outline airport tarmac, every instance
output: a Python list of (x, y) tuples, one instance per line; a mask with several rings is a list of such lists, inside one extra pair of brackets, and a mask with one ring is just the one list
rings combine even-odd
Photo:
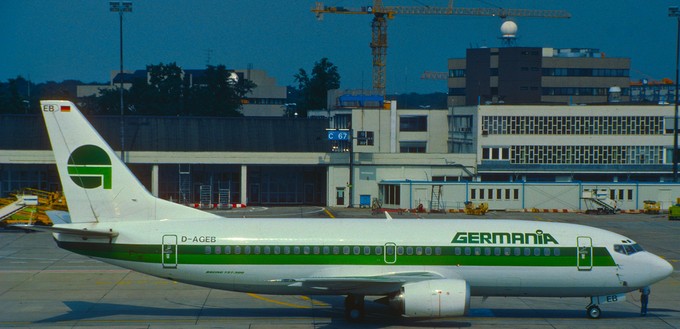
[[(664, 215), (624, 214), (595, 216), (572, 213), (527, 213), (491, 212), (483, 217), (489, 219), (507, 218), (578, 223), (603, 228), (631, 237), (648, 250), (668, 260), (676, 268), (672, 276), (652, 287), (648, 316), (640, 317), (639, 293), (628, 293), (625, 302), (602, 305), (602, 319), (590, 320), (585, 315), (586, 298), (490, 298), (472, 297), (470, 315), (466, 317), (422, 320), (407, 319), (395, 315), (386, 306), (366, 301), (367, 319), (361, 324), (348, 324), (343, 317), (343, 297), (289, 296), (271, 296), (228, 292), (191, 286), (144, 275), (58, 249), (50, 234), (0, 230), (0, 327), (19, 327), (82, 328), (86, 327), (131, 328), (412, 328), (668, 328), (680, 328), (680, 221), (668, 221)], [(369, 209), (302, 207), (265, 208), (265, 206), (217, 212), (227, 217), (310, 217), (329, 221), (333, 217), (364, 217), (368, 220), (385, 220), (383, 215), (372, 215)], [(419, 217), (445, 220), (456, 218), (481, 218), (462, 214), (395, 214), (394, 220)]]

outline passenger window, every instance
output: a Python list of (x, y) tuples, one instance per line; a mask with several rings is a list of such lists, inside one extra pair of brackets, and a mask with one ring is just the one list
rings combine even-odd
[(281, 251), (280, 246), (275, 246), (274, 249), (274, 254), (278, 255), (278, 253), (279, 255)]
[(454, 250), (456, 256), (457, 254), (457, 256), (461, 255), (461, 249), (460, 247), (456, 247)]
[(350, 247), (348, 246), (344, 246), (343, 249), (343, 254), (345, 255), (349, 255), (350, 253)]
[(471, 249), (468, 247), (467, 246), (464, 250), (466, 256), (467, 256), (471, 255)]
[(289, 253), (290, 255), (290, 248), (289, 246), (285, 246), (284, 249), (284, 254), (288, 255)]
[(323, 253), (324, 255), (328, 255), (330, 252), (330, 247), (326, 246), (324, 246), (323, 249)]
[(211, 254), (211, 248), (210, 246), (206, 246), (205, 249), (205, 254)]
[(484, 253), (486, 256), (490, 256), (491, 254), (491, 248), (487, 248), (489, 247), (485, 248), (484, 249)]
[(239, 246), (235, 246), (234, 249), (234, 253), (236, 254), (240, 254), (241, 252), (241, 247)]
[(221, 248), (220, 246), (216, 246), (215, 249), (215, 254), (221, 254)]
[(441, 247), (436, 247), (435, 250), (435, 255), (440, 255), (442, 254), (442, 250)]
[(271, 252), (271, 248), (269, 246), (265, 246), (264, 249), (264, 254), (265, 254), (269, 255)]
[(504, 255), (506, 256), (510, 256), (511, 254), (511, 249), (509, 248), (505, 248), (504, 251)]
[(397, 246), (397, 254), (399, 255), (403, 255), (404, 251), (404, 247), (403, 246), (399, 246), (398, 248)]
[(416, 247), (416, 255), (420, 256), (420, 254), (421, 256), (423, 252), (422, 247)]
[(375, 249), (376, 256), (377, 255), (382, 255), (383, 251), (383, 248), (379, 246), (378, 245)]
[(310, 248), (309, 246), (305, 246), (303, 249), (303, 252), (305, 255), (309, 255), (310, 253)]
[(476, 247), (474, 250), (474, 254), (477, 256), (481, 255), (481, 248)]
[(313, 253), (316, 255), (320, 254), (320, 247), (316, 246), (314, 247), (313, 248)]
[(333, 254), (337, 255), (340, 254), (340, 248), (338, 246), (334, 246), (333, 249)]
[(414, 251), (413, 248), (414, 247), (407, 247), (406, 250), (407, 255), (412, 255)]
[(366, 246), (362, 249), (364, 249), (364, 255), (370, 255), (371, 253), (371, 248), (367, 246)]
[(231, 247), (229, 246), (224, 246), (224, 253), (226, 254), (230, 254), (231, 252)]
[(554, 248), (553, 253), (556, 256), (560, 256), (561, 252), (559, 248)]
[(355, 255), (359, 255), (361, 252), (361, 248), (359, 246), (355, 246), (353, 249), (353, 254)]
[(427, 255), (431, 255), (432, 253), (432, 248), (430, 247), (426, 247), (425, 250), (425, 254)]
[(300, 253), (300, 248), (299, 246), (295, 246), (293, 249), (293, 253), (297, 255), (301, 254)]
[(539, 256), (541, 255), (541, 251), (540, 248), (534, 248), (534, 256)]
[(544, 256), (550, 256), (551, 254), (551, 249), (549, 248), (544, 248)]
[(261, 249), (260, 246), (255, 246), (254, 249), (254, 253), (258, 255), (261, 253)]
[(525, 249), (524, 247), (524, 256), (529, 256), (531, 255), (531, 251), (530, 248), (526, 247)]
[(520, 256), (521, 254), (521, 248), (516, 247), (515, 249), (514, 247), (514, 256)]
[(249, 255), (251, 251), (251, 247), (250, 246), (246, 246), (244, 249), (246, 255)]

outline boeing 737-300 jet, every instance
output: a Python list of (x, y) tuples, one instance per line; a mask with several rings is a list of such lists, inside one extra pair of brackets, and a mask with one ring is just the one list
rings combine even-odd
[(593, 319), (601, 316), (599, 304), (624, 300), (626, 293), (651, 285), (669, 276), (674, 269), (668, 262), (644, 250), (630, 238), (604, 230), (575, 224), (513, 220), (403, 220), (379, 221), (372, 219), (230, 219), (154, 197), (147, 191), (75, 106), (70, 101), (41, 101), (41, 107), (62, 185), (70, 210), (70, 222), (37, 229), (52, 232), (58, 247), (115, 265), (166, 279), (211, 288), (250, 293), (296, 295), (345, 295), (345, 315), (350, 322), (364, 318), (364, 296), (375, 296), (408, 317), (449, 317), (466, 315), (471, 296), (591, 297), (586, 314)]

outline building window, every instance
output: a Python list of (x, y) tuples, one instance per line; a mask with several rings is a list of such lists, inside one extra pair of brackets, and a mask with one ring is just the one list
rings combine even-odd
[(426, 147), (427, 143), (423, 141), (422, 142), (418, 141), (411, 141), (409, 142), (400, 142), (400, 153), (426, 153)]
[(465, 88), (449, 88), (449, 96), (464, 96), (466, 95)]
[(427, 116), (400, 116), (400, 131), (420, 131), (424, 132), (427, 131)]
[(510, 151), (508, 147), (498, 148), (488, 148), (484, 147), (486, 148), (482, 148), (482, 159), (485, 160), (508, 160), (510, 159), (509, 155)]
[(426, 142), (400, 142), (400, 153), (426, 153)]
[(374, 132), (372, 131), (358, 131), (357, 136), (357, 145), (374, 145)]
[(466, 73), (466, 70), (464, 69), (450, 69), (449, 72), (449, 77), (452, 78), (461, 77), (465, 77)]

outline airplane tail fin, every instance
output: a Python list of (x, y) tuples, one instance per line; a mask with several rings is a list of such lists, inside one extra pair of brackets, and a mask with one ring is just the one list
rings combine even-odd
[(73, 103), (66, 101), (51, 101), (41, 101), (41, 107), (65, 196), (67, 200), (72, 223), (132, 220), (201, 218), (216, 217), (211, 214), (181, 205), (172, 203), (152, 196), (92, 126)]

